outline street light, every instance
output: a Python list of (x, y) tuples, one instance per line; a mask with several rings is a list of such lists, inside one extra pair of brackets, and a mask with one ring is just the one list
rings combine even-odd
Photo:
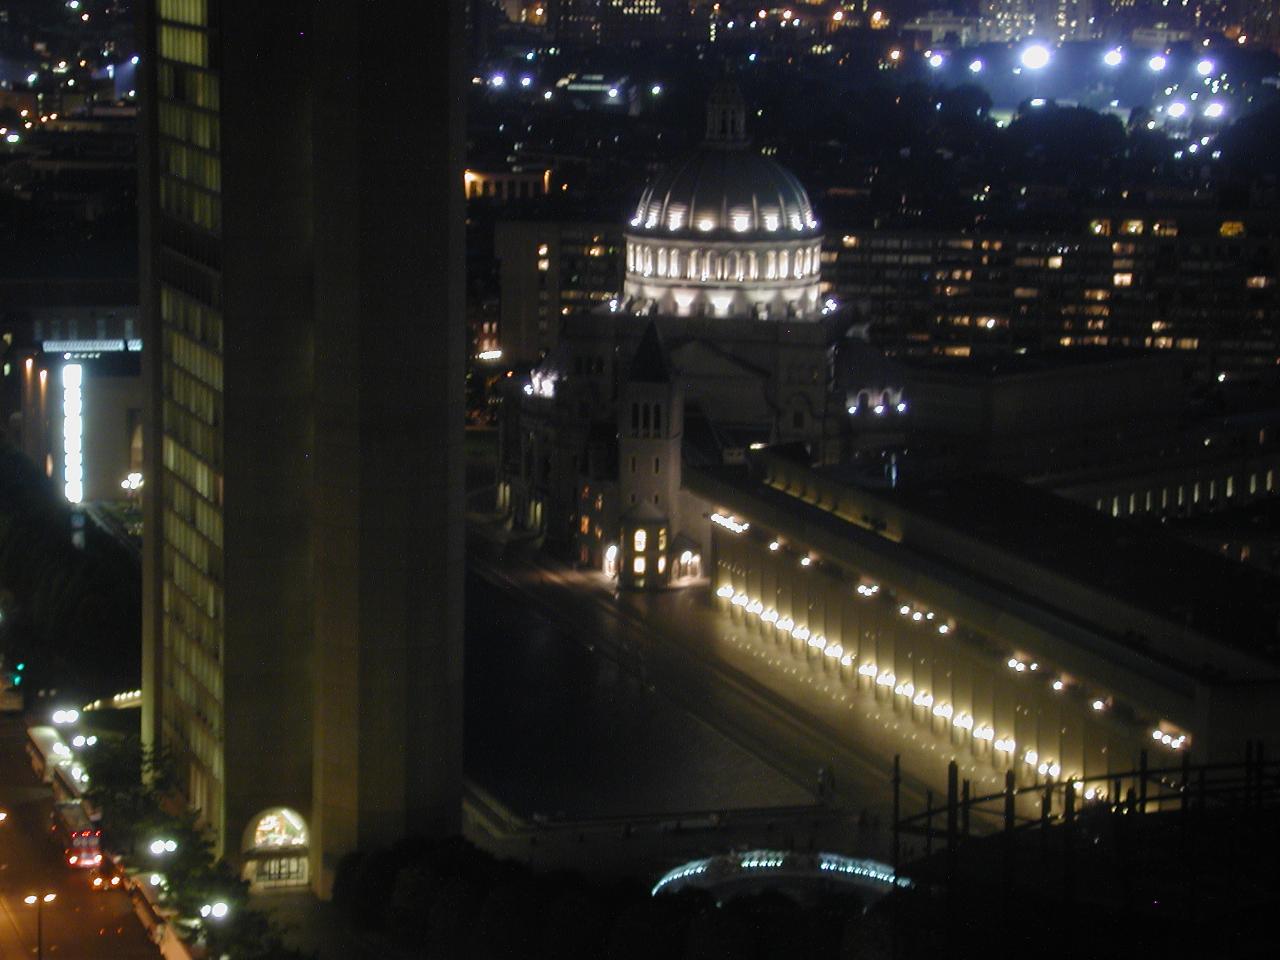
[(53, 902), (56, 898), (56, 893), (46, 893), (42, 895), (29, 895), (24, 898), (24, 903), (30, 906), (35, 906), (37, 911), (37, 960), (43, 960), (43, 936), (42, 913), (44, 904)]
[(1033, 44), (1022, 51), (1020, 61), (1023, 67), (1032, 70), (1040, 70), (1047, 66), (1051, 58), (1050, 50), (1042, 44)]
[(149, 846), (150, 851), (153, 855), (160, 856), (168, 853), (172, 853), (176, 852), (178, 845), (176, 841), (172, 839), (154, 839)]
[(229, 911), (229, 906), (224, 902), (218, 901), (212, 904), (205, 904), (200, 909), (201, 917), (206, 919), (210, 918), (220, 920), (226, 917)]

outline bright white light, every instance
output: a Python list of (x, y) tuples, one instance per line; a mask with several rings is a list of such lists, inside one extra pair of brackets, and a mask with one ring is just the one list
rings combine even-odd
[(1153, 72), (1160, 72), (1164, 70), (1167, 65), (1167, 58), (1162, 55), (1154, 55), (1148, 61), (1148, 68)]
[(1061, 691), (1065, 688), (1065, 684), (1061, 679), (1053, 681), (1052, 688), (1056, 691)]
[(928, 57), (928, 63), (931, 68), (938, 69), (944, 64), (944, 57), (939, 53), (934, 53)]
[(619, 91), (617, 87), (613, 87), (608, 90), (608, 97), (611, 99), (617, 99), (619, 95)]
[(1047, 102), (1045, 98), (1034, 98), (1030, 100), (1030, 106), (1037, 108), (1045, 106), (1046, 102)]
[(655, 84), (651, 86), (650, 91), (652, 95), (656, 96), (660, 95), (663, 91), (661, 84)]
[(968, 67), (969, 71), (976, 74), (982, 72), (983, 68), (983, 63), (981, 59), (975, 59), (969, 63)]
[(1177, 119), (1186, 115), (1188, 109), (1186, 104), (1180, 101), (1176, 101), (1168, 105), (1167, 112), (1168, 116)]
[(1105, 53), (1103, 59), (1103, 63), (1109, 67), (1118, 67), (1123, 61), (1123, 54), (1121, 48), (1115, 48)]
[(159, 873), (154, 873), (149, 876), (149, 881), (152, 886), (159, 886), (163, 882), (163, 878)]
[(1225, 111), (1224, 105), (1219, 102), (1211, 102), (1203, 111), (1205, 117), (1214, 119), (1222, 117)]
[(553, 96), (552, 90), (548, 90), (543, 93), (543, 100), (551, 100)]
[(502, 87), (506, 84), (506, 79), (504, 75), (500, 73), (490, 76), (490, 84), (495, 87)]
[(526, 88), (530, 87), (532, 83), (532, 78), (528, 76), (523, 76), (520, 80), (521, 87)]
[(1032, 44), (1023, 50), (1020, 56), (1020, 62), (1026, 69), (1037, 70), (1042, 69), (1048, 65), (1051, 56), (1048, 48), (1041, 44)]
[(72, 740), (72, 745), (78, 748), (82, 747), (86, 745), (86, 738), (82, 735), (78, 735)]
[(740, 534), (746, 532), (750, 527), (750, 523), (738, 521), (736, 517), (732, 516), (726, 516), (719, 513), (714, 513), (709, 517), (712, 522), (727, 529), (736, 534)]
[(476, 355), (476, 359), (482, 361), (493, 361), (500, 360), (503, 355), (501, 348), (490, 350), (482, 351)]
[(899, 402), (896, 407), (898, 413), (905, 413), (907, 409), (907, 404), (904, 402)]
[(162, 854), (165, 850), (165, 841), (157, 839), (151, 842), (149, 846), (150, 852), (155, 855)]
[(212, 905), (206, 904), (201, 906), (200, 913), (202, 917), (207, 918), (211, 915), (212, 909)]
[(1098, 711), (1104, 710), (1106, 705), (1104, 701), (1100, 699), (1095, 699), (1091, 705), (1093, 710)]
[(1197, 63), (1196, 68), (1197, 73), (1203, 77), (1209, 76), (1213, 72), (1215, 65), (1213, 61), (1208, 59), (1202, 59)]
[(132, 65), (138, 65), (140, 59), (138, 55), (132, 56), (130, 61)]
[(878, 404), (873, 408), (873, 412), (877, 415), (882, 415), (885, 411), (885, 406), (882, 404)]

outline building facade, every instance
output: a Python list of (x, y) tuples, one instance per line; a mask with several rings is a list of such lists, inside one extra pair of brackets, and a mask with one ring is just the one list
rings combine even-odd
[(498, 341), (505, 360), (511, 364), (533, 364), (543, 357), (557, 344), (560, 329), (565, 319), (584, 315), (619, 297), (622, 287), (621, 252), (623, 248), (621, 227), (611, 223), (546, 221), (501, 221), (495, 227), (495, 254), (499, 264), (499, 302)]
[(1280, 363), (1280, 239), (1263, 217), (1168, 212), (1154, 214), (1098, 212), (1086, 217), (1079, 230), (1047, 235), (982, 234), (904, 230), (855, 231), (827, 238), (824, 277), (832, 293), (874, 323), (883, 327), (901, 350), (964, 356), (987, 349), (1118, 346), (1185, 352), (1208, 372), (1255, 373)]
[[(152, 0), (143, 6), (142, 307), (148, 341), (144, 576), (143, 737), (171, 748), (184, 767), (186, 799), (212, 831), (216, 847), (258, 885), (305, 885), (326, 896), (340, 856), (358, 847), (458, 829), (461, 767), (461, 440), (463, 371), (461, 128), (457, 101), (462, 2), (441, 5), (426, 22), (392, 4)], [(424, 61), (417, 54), (423, 42), (454, 53)], [(361, 137), (341, 129), (351, 115), (362, 116)]]

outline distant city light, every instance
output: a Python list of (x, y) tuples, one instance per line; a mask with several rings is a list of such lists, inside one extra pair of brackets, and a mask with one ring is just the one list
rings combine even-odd
[(1197, 73), (1203, 77), (1207, 77), (1213, 72), (1215, 65), (1213, 61), (1208, 59), (1202, 59), (1197, 63), (1196, 68)]
[(490, 78), (490, 84), (495, 87), (501, 87), (505, 85), (506, 79), (504, 75), (500, 73), (495, 73)]
[(663, 92), (663, 88), (661, 84), (653, 84), (650, 89), (650, 93), (655, 96), (659, 95)]
[(520, 80), (520, 85), (525, 88), (530, 87), (532, 83), (532, 78), (529, 76), (522, 76)]
[(131, 57), (131, 64), (136, 66), (140, 61), (139, 56), (135, 55)]
[(1113, 68), (1119, 66), (1123, 61), (1123, 51), (1119, 48), (1115, 48), (1110, 50), (1104, 55), (1103, 60), (1104, 64)]
[(968, 68), (971, 73), (980, 73), (983, 69), (983, 63), (981, 59), (975, 59), (969, 63)]
[(619, 91), (617, 87), (611, 87), (608, 91), (608, 97), (611, 99), (617, 99), (619, 95)]
[(1177, 119), (1186, 115), (1187, 111), (1187, 105), (1180, 101), (1175, 101), (1168, 106), (1167, 111), (1168, 116)]
[(1205, 117), (1214, 119), (1222, 117), (1225, 111), (1224, 105), (1220, 102), (1213, 102), (1204, 108), (1203, 114)]
[(1034, 98), (1029, 101), (1031, 107), (1037, 108), (1045, 106), (1047, 102), (1045, 98)]
[(1023, 50), (1020, 56), (1020, 62), (1026, 69), (1038, 70), (1047, 66), (1050, 60), (1050, 50), (1042, 44), (1032, 44)]
[(1167, 65), (1167, 58), (1162, 55), (1153, 55), (1148, 61), (1148, 68), (1153, 72), (1160, 72), (1164, 70)]
[(934, 53), (928, 56), (928, 63), (931, 68), (936, 69), (940, 68), (944, 62), (944, 58), (942, 54), (938, 53)]

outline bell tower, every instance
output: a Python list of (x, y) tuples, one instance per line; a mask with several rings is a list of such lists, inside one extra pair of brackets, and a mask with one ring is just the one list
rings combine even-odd
[[(619, 491), (623, 522), (621, 581), (624, 585), (649, 588), (664, 585), (669, 577), (669, 545), (673, 524), (678, 518), (678, 499), (681, 482), (681, 445), (683, 433), (683, 392), (670, 364), (656, 324), (651, 320), (632, 359), (618, 408)], [(647, 528), (645, 534), (638, 538), (628, 524), (628, 517)], [(637, 544), (645, 545), (637, 553)]]

